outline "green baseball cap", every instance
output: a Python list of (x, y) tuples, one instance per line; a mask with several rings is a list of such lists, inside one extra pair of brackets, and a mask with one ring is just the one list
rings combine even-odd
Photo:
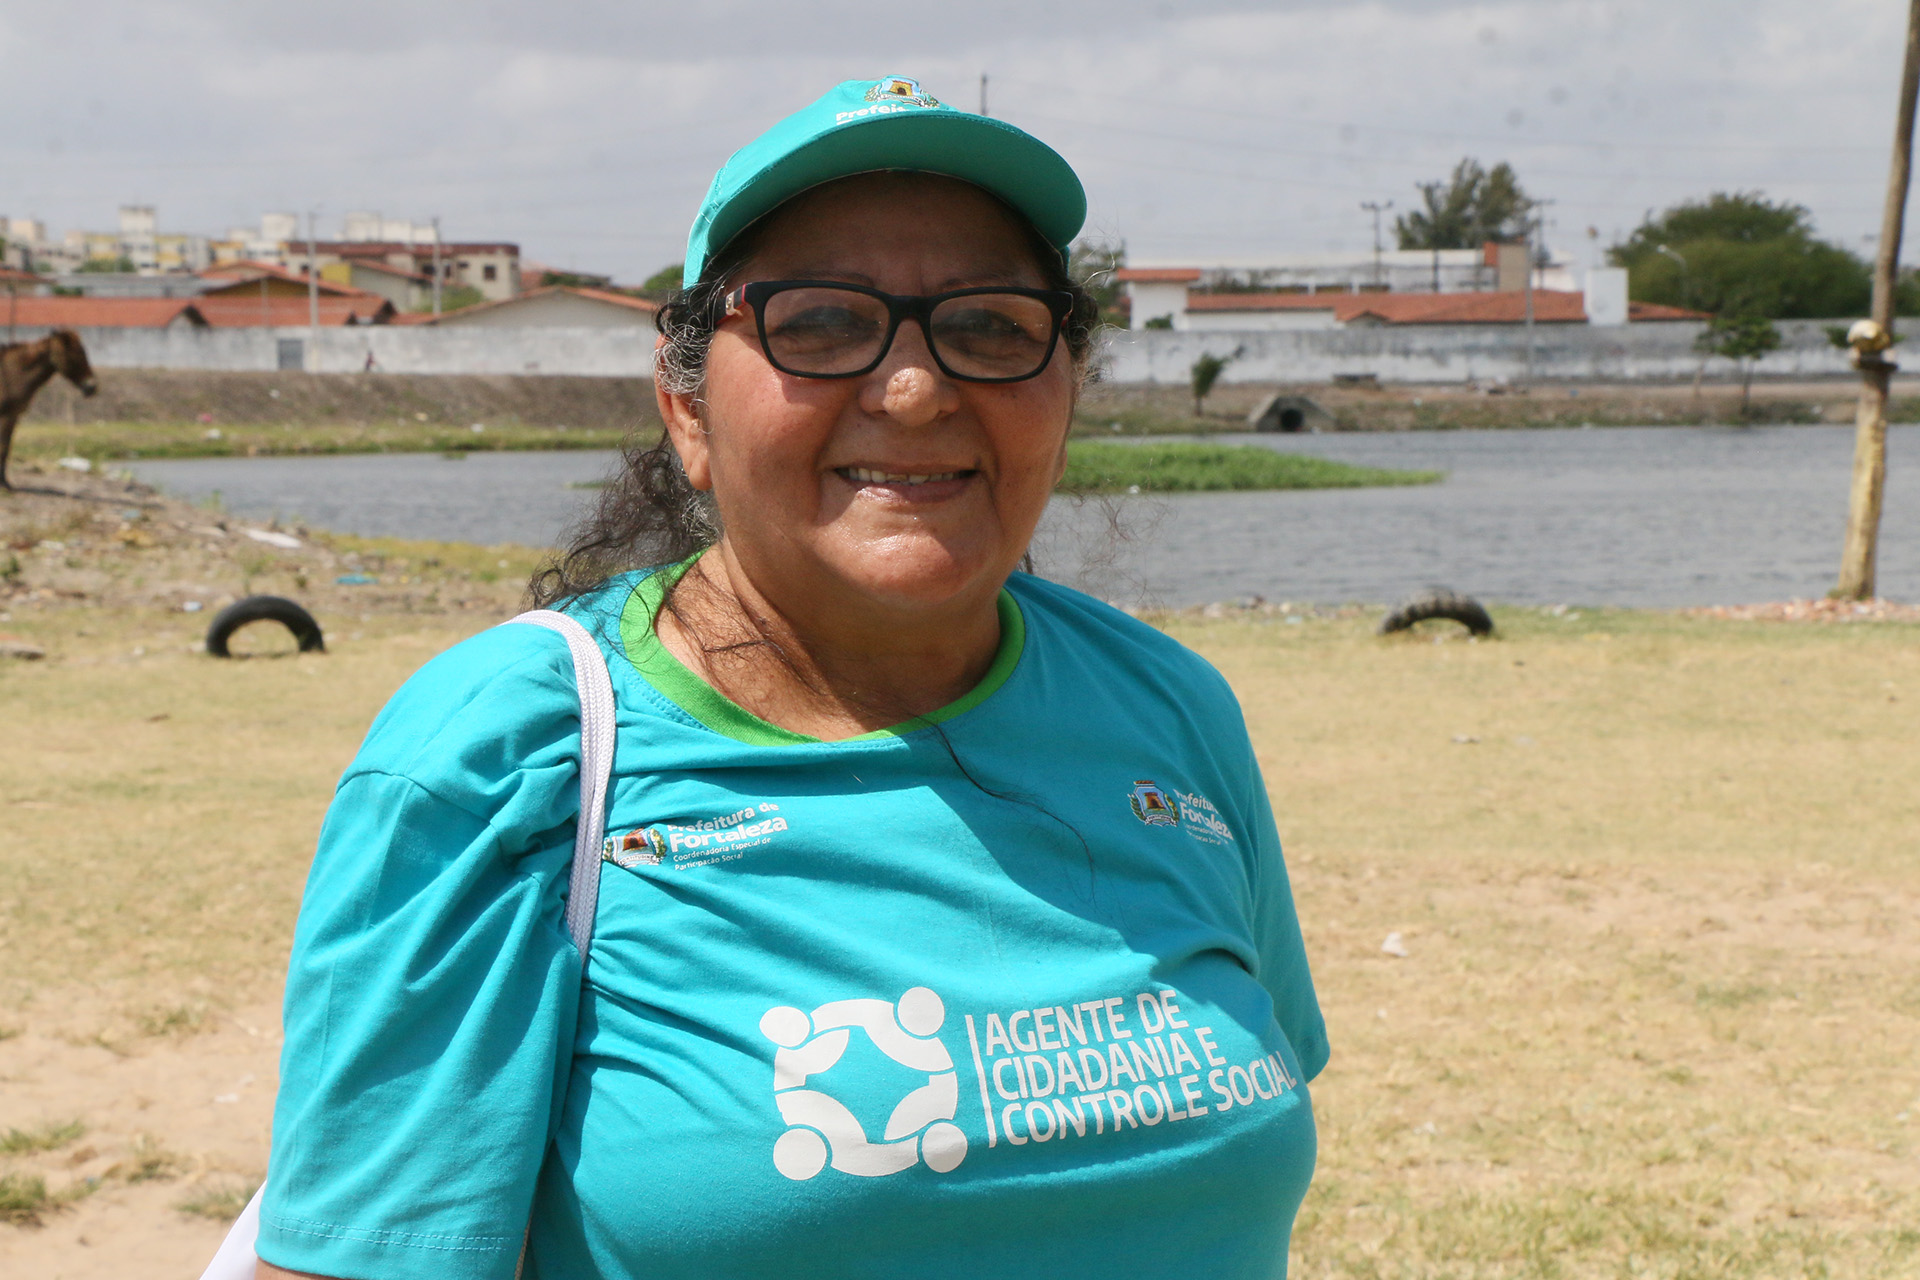
[(1050, 147), (1005, 121), (957, 109), (928, 95), (914, 79), (891, 77), (842, 83), (804, 109), (784, 119), (731, 156), (715, 176), (690, 233), (683, 278), (688, 287), (698, 281), (712, 257), (747, 226), (800, 193), (834, 179), (881, 170), (926, 172), (958, 178), (989, 191), (1023, 214), (1064, 259), (1087, 214), (1084, 188), (1068, 163)]

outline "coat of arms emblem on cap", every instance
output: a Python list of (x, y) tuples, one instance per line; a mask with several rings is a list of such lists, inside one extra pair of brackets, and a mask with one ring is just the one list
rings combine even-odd
[(1137, 817), (1147, 825), (1179, 825), (1179, 814), (1165, 793), (1150, 780), (1137, 780), (1129, 796), (1130, 806)]
[(889, 100), (908, 102), (925, 107), (937, 107), (942, 105), (937, 99), (924, 91), (918, 81), (910, 78), (889, 76), (876, 81), (864, 96), (867, 101), (875, 102)]

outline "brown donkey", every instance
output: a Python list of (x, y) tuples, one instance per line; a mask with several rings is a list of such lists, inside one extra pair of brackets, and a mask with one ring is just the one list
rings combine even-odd
[(17, 423), (39, 390), (55, 375), (63, 376), (88, 397), (99, 389), (80, 338), (72, 329), (59, 328), (38, 341), (0, 345), (0, 490), (12, 489), (6, 477), (6, 467)]

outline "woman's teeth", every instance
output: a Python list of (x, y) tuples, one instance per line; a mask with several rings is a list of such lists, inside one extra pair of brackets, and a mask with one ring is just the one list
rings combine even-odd
[(924, 474), (891, 473), (856, 467), (840, 468), (840, 474), (856, 484), (920, 484), (958, 479), (965, 473), (958, 471)]

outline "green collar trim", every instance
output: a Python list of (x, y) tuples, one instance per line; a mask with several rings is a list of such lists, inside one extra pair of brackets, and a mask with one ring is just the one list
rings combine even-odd
[[(621, 613), (620, 634), (625, 654), (639, 673), (654, 689), (702, 725), (722, 735), (750, 745), (820, 744), (824, 739), (794, 732), (763, 720), (722, 695), (683, 664), (658, 639), (653, 622), (669, 590), (695, 561), (690, 560), (654, 571), (636, 584)], [(1003, 587), (996, 602), (1002, 636), (994, 660), (980, 683), (959, 699), (924, 716), (847, 739), (856, 742), (898, 737), (953, 719), (977, 707), (1005, 684), (1017, 665), (1024, 648), (1025, 634), (1024, 618), (1011, 593)]]

